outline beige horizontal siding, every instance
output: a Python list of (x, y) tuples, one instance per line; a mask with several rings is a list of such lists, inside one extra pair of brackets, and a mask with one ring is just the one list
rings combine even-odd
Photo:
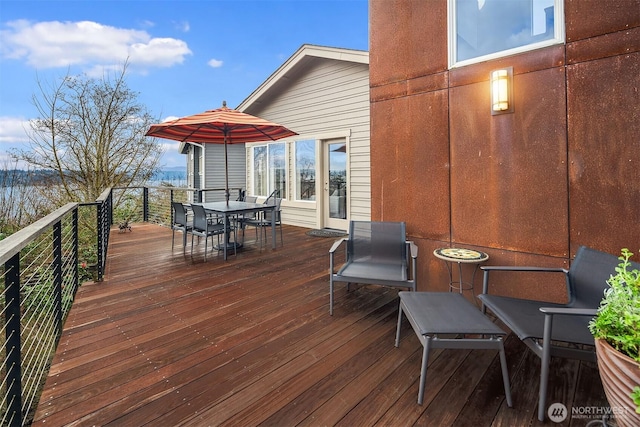
[[(280, 89), (271, 91), (267, 105), (259, 108), (252, 106), (251, 113), (286, 126), (298, 133), (299, 137), (286, 139), (286, 141), (321, 138), (325, 135), (348, 135), (349, 153), (350, 202), (348, 206), (350, 219), (368, 220), (371, 216), (369, 128), (369, 82), (368, 65), (330, 59), (314, 58), (301, 67), (297, 74), (288, 77), (286, 85), (280, 85)], [(316, 203), (302, 203), (291, 200), (284, 200), (282, 206), (284, 223), (316, 229), (320, 217)], [(293, 165), (293, 150), (289, 149), (289, 166)], [(295, 171), (290, 170), (289, 183), (293, 183)], [(247, 184), (251, 165), (247, 161)], [(247, 150), (247, 159), (251, 156)]]

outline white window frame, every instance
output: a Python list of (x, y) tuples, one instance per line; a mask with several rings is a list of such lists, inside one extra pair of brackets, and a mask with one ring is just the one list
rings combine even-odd
[[(318, 160), (317, 156), (318, 148), (318, 141), (315, 139), (308, 138), (310, 139), (303, 139), (294, 141), (292, 145), (293, 149), (293, 153), (292, 157), (294, 165), (293, 164), (292, 174), (294, 178), (293, 181), (293, 185), (289, 187), (293, 193), (292, 197), (295, 201), (303, 203), (316, 203), (318, 195), (317, 192), (318, 166)], [(313, 142), (314, 146), (313, 154), (314, 158), (314, 163), (313, 168), (316, 181), (316, 186), (315, 190), (314, 199), (299, 199), (298, 176), (298, 169), (297, 146), (298, 142), (303, 143)]]
[(448, 42), (449, 68), (455, 68), (499, 58), (563, 43), (565, 42), (564, 4), (564, 0), (554, 0), (554, 38), (547, 40), (518, 47), (492, 53), (460, 61), (456, 61), (457, 55), (457, 37), (456, 0), (448, 0)]
[(255, 162), (255, 149), (262, 147), (266, 148), (267, 156), (267, 172), (266, 170), (267, 176), (266, 178), (267, 182), (267, 194), (268, 192), (268, 148), (266, 143), (264, 144), (256, 144), (251, 146), (250, 151), (251, 157), (250, 155), (251, 161), (250, 165), (251, 169), (251, 191), (250, 195), (260, 197), (266, 197), (266, 195), (258, 194), (255, 193), (255, 181), (256, 177)]
[[(285, 184), (284, 192), (289, 191), (290, 185), (288, 181), (289, 174), (288, 155), (288, 144), (283, 141), (278, 141), (276, 142), (255, 144), (250, 147), (250, 155), (251, 161), (250, 165), (251, 191), (250, 195), (260, 197), (267, 197), (274, 190), (272, 181), (271, 160), (271, 147), (277, 145), (282, 145), (284, 149), (284, 172)], [(254, 158), (255, 149), (260, 147), (266, 147), (266, 159), (267, 165), (266, 174), (267, 172), (266, 181), (266, 185), (267, 189), (266, 194), (254, 194), (256, 174), (255, 173), (255, 156)], [(283, 194), (279, 196), (286, 200), (287, 195)]]

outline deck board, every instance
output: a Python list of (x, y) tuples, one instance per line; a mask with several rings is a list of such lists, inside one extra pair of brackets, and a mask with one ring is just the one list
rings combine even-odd
[[(394, 348), (398, 290), (375, 286), (357, 287), (349, 293), (342, 285), (336, 288), (334, 317), (328, 314), (328, 250), (334, 239), (307, 236), (303, 228), (283, 226), (285, 246), (260, 250), (252, 241), (225, 262), (217, 252), (209, 255), (204, 263), (202, 244), (182, 251), (181, 236), (176, 236), (176, 247), (171, 251), (171, 230), (151, 224), (134, 224), (132, 233), (111, 233), (105, 281), (82, 285), (67, 319), (33, 425), (194, 426), (223, 425), (233, 426), (354, 425), (368, 426), (449, 425), (463, 426), (538, 425), (536, 414), (539, 362), (516, 337), (509, 335), (505, 343), (515, 408), (506, 407), (497, 352), (486, 350), (435, 350), (431, 353), (424, 404), (416, 404), (422, 348), (405, 319), (399, 348)], [(578, 406), (605, 406), (606, 402), (595, 364), (555, 361), (551, 367), (550, 400)], [(573, 420), (572, 425), (584, 425), (590, 420)]]

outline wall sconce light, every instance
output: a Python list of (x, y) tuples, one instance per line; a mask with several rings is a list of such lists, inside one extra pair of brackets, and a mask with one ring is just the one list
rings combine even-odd
[(514, 110), (513, 95), (513, 67), (509, 67), (504, 69), (495, 70), (490, 73), (491, 89), (491, 114), (494, 115), (508, 113), (512, 113)]

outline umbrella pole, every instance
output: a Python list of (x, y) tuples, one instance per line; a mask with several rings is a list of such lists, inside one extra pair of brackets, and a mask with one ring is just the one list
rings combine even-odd
[(229, 204), (230, 194), (229, 190), (228, 175), (228, 168), (227, 147), (227, 134), (225, 131), (224, 138), (224, 152), (225, 174), (225, 196), (227, 205)]

